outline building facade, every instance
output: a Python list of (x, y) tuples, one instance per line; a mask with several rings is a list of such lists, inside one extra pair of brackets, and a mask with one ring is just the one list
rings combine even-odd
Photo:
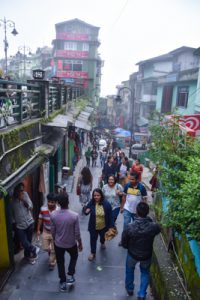
[(52, 64), (54, 76), (58, 77), (68, 83), (76, 85), (82, 85), (85, 91), (85, 94), (89, 96), (94, 102), (98, 99), (100, 91), (101, 71), (102, 62), (98, 53), (98, 48), (100, 44), (98, 39), (99, 27), (88, 24), (78, 19), (75, 19), (55, 24), (56, 33), (56, 37), (53, 41), (53, 57)]

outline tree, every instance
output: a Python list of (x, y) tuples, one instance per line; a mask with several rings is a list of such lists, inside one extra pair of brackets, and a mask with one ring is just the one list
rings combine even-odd
[(198, 139), (193, 137), (190, 137), (180, 131), (178, 118), (172, 122), (162, 123), (151, 127), (152, 141), (151, 154), (155, 162), (159, 162), (161, 189), (161, 193), (168, 199), (168, 211), (163, 213), (163, 223), (167, 226), (175, 228), (176, 231), (183, 233), (188, 234), (190, 238), (200, 241), (200, 186), (199, 181), (200, 159), (200, 143)]

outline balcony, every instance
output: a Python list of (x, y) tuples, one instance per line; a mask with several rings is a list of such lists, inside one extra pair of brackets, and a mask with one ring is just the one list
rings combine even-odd
[(141, 102), (143, 103), (156, 102), (156, 97), (158, 96), (154, 95), (143, 95), (140, 101)]

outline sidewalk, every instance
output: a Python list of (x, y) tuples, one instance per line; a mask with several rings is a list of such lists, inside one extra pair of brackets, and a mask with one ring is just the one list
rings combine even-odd
[[(71, 300), (123, 300), (127, 299), (127, 295), (124, 286), (125, 261), (126, 257), (126, 250), (118, 246), (120, 239), (120, 235), (122, 231), (123, 217), (121, 214), (119, 217), (117, 223), (119, 234), (112, 240), (106, 243), (106, 250), (100, 250), (100, 246), (98, 242), (96, 261), (90, 263), (87, 258), (90, 252), (89, 234), (87, 230), (88, 221), (88, 217), (81, 215), (81, 206), (79, 202), (78, 196), (74, 193), (76, 184), (77, 177), (85, 162), (84, 157), (78, 164), (74, 173), (74, 184), (69, 188), (73, 192), (69, 192), (70, 202), (70, 208), (78, 212), (80, 217), (80, 225), (83, 244), (83, 251), (79, 255), (75, 276), (76, 280), (74, 288), (69, 291), (69, 295), (65, 293), (60, 293), (59, 289), (57, 269), (49, 272), (48, 265), (47, 253), (41, 249), (37, 263), (34, 265), (27, 264), (22, 258), (18, 262), (14, 271), (0, 295), (1, 300), (47, 300), (56, 299), (60, 300), (69, 298)], [(93, 174), (94, 182), (93, 189), (97, 186), (99, 177), (101, 173), (100, 167), (95, 168), (90, 168)], [(137, 266), (135, 273), (135, 290), (138, 291), (139, 281), (139, 266)], [(149, 289), (146, 300), (153, 300)], [(70, 258), (66, 253), (66, 267)], [(136, 300), (136, 295), (130, 298)]]

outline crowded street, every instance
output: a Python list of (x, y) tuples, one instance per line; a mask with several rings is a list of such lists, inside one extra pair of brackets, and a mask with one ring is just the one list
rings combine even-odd
[[(69, 193), (69, 208), (79, 213), (80, 225), (83, 247), (83, 251), (79, 253), (75, 277), (76, 281), (74, 285), (68, 288), (67, 293), (59, 293), (59, 282), (57, 268), (50, 272), (47, 266), (47, 255), (42, 249), (35, 236), (34, 242), (41, 248), (35, 265), (27, 264), (23, 257), (22, 251), (16, 257), (17, 260), (15, 270), (11, 277), (8, 281), (1, 295), (1, 300), (30, 300), (35, 299), (42, 300), (49, 299), (72, 299), (95, 300), (105, 300), (109, 299), (118, 300), (127, 299), (127, 294), (125, 288), (125, 268), (126, 250), (118, 246), (122, 230), (123, 216), (120, 214), (117, 220), (118, 235), (110, 241), (106, 241), (106, 249), (100, 249), (100, 244), (98, 240), (96, 258), (93, 262), (88, 261), (88, 256), (90, 253), (89, 233), (87, 229), (88, 217), (82, 214), (82, 208), (79, 202), (79, 198), (76, 194), (76, 183), (81, 170), (86, 163), (84, 156), (79, 161), (76, 167), (72, 178), (66, 182), (67, 189)], [(96, 167), (90, 167), (93, 177), (93, 188), (97, 187), (102, 171), (98, 158)], [(137, 266), (135, 273), (135, 290), (139, 290), (139, 266)], [(150, 288), (148, 288), (146, 300), (152, 300)], [(65, 264), (67, 266), (69, 258), (67, 254), (65, 256), (66, 261)], [(146, 169), (143, 175), (149, 177)], [(137, 294), (132, 297), (133, 300), (137, 299)]]

